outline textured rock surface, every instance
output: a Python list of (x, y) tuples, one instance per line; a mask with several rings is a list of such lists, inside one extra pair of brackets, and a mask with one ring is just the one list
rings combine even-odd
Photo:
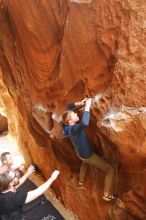
[[(11, 134), (15, 136), (28, 163), (32, 161), (39, 166), (44, 175), (48, 177), (53, 169), (61, 170), (61, 175), (53, 186), (60, 200), (83, 220), (107, 219), (124, 220), (146, 219), (146, 198), (145, 187), (146, 177), (145, 173), (146, 159), (146, 97), (145, 50), (145, 36), (144, 25), (146, 4), (144, 0), (114, 0), (110, 1), (84, 0), (33, 0), (29, 1), (19, 0), (0, 0), (0, 93), (1, 101), (6, 111)], [(79, 100), (86, 96), (95, 98), (95, 102), (92, 108), (90, 128), (87, 130), (95, 151), (101, 154), (114, 165), (122, 164), (118, 172), (118, 178), (117, 185), (120, 198), (115, 204), (106, 204), (102, 200), (104, 173), (91, 168), (85, 184), (86, 191), (79, 190), (72, 184), (76, 184), (78, 177), (80, 162), (75, 156), (71, 145), (67, 139), (63, 137), (61, 130), (60, 117), (67, 103)], [(101, 101), (96, 102), (97, 93), (103, 93)]]
[(0, 135), (5, 134), (3, 133), (7, 133), (8, 129), (8, 125), (7, 118), (4, 116), (0, 114)]

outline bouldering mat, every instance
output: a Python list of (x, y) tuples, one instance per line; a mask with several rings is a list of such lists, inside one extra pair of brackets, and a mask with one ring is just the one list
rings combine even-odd
[[(23, 219), (26, 220), (64, 220), (64, 219), (55, 207), (46, 199), (44, 195), (42, 195), (33, 201), (24, 205), (23, 210)], [(31, 180), (27, 179), (24, 184), (23, 184), (19, 187), (18, 191), (28, 191), (26, 192), (33, 190), (37, 188), (37, 187)]]

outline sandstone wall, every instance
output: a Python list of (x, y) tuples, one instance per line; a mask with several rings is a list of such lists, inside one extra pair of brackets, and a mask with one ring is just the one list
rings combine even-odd
[[(83, 220), (89, 219), (94, 220), (98, 219), (105, 220), (112, 219), (129, 220), (146, 219), (145, 205), (146, 201), (145, 183), (146, 151), (146, 79), (145, 68), (145, 10), (146, 4), (144, 0), (105, 0), (101, 1), (95, 0), (33, 0), (29, 1), (19, 0), (0, 0), (0, 99), (7, 113), (10, 134), (15, 136), (26, 159), (27, 163), (36, 163), (47, 179), (53, 169), (59, 169), (62, 173), (53, 186), (58, 197), (66, 207), (74, 211)], [(71, 144), (61, 133), (60, 117), (69, 102), (78, 101), (87, 96), (96, 98), (91, 111), (91, 123), (87, 131), (95, 151), (102, 155), (115, 166), (119, 166), (117, 177), (117, 186), (120, 199), (115, 203), (107, 204), (102, 200), (104, 175), (101, 171), (91, 168), (85, 184), (86, 190), (82, 191), (74, 187), (78, 179), (80, 161), (76, 158)], [(97, 101), (98, 94), (102, 95), (101, 101)]]

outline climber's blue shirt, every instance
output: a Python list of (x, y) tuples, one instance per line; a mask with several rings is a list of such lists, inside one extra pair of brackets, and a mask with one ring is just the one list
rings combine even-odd
[[(93, 153), (91, 149), (90, 143), (86, 134), (84, 130), (87, 126), (88, 128), (90, 117), (90, 112), (86, 111), (84, 111), (81, 122), (70, 126), (71, 125), (64, 125), (63, 127), (63, 131), (64, 135), (65, 135), (69, 138), (73, 145), (75, 149), (76, 154), (82, 158), (86, 159), (92, 156)], [(75, 106), (74, 104), (69, 104), (67, 110), (72, 110)]]

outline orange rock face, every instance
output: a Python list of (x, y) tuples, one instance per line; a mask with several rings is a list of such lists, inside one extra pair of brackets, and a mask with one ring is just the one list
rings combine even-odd
[[(131, 220), (146, 219), (146, 198), (145, 187), (146, 177), (145, 173), (146, 159), (146, 92), (145, 57), (145, 38), (144, 25), (145, 15), (144, 10), (145, 0), (108, 1), (88, 0), (33, 0), (29, 1), (19, 0), (0, 0), (0, 87), (1, 91), (0, 98), (7, 113), (10, 133), (17, 138), (21, 149), (28, 163), (36, 163), (47, 179), (53, 169), (59, 169), (62, 173), (53, 186), (58, 197), (66, 207), (74, 211), (81, 220), (94, 220), (98, 219), (105, 220)], [(108, 204), (102, 201), (104, 174), (100, 171), (90, 167), (90, 172), (86, 177), (85, 190), (80, 190), (75, 187), (78, 180), (80, 161), (76, 158), (71, 143), (62, 135), (61, 120), (61, 115), (65, 109), (67, 103), (81, 100), (85, 97), (94, 97), (95, 102), (92, 107), (90, 125), (87, 131), (94, 149), (113, 165), (120, 167), (115, 178), (118, 192), (120, 199), (114, 203)], [(102, 98), (98, 101), (99, 94)]]
[(0, 135), (1, 135), (7, 132), (8, 130), (8, 125), (7, 118), (0, 114)]

